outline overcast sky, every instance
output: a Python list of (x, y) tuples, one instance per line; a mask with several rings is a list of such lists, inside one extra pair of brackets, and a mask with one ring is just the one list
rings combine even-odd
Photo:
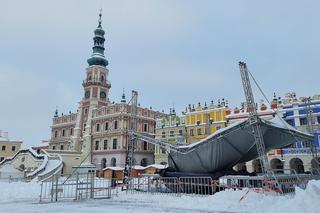
[[(112, 1), (72, 0), (67, 1), (63, 0), (48, 1), (38, 0), (21, 1), (13, 0), (0, 0), (0, 129), (8, 131), (11, 139), (22, 139), (26, 146), (39, 144), (41, 140), (50, 138), (50, 127), (56, 106), (61, 114), (76, 110), (83, 94), (82, 81), (85, 75), (86, 60), (91, 54), (93, 31), (96, 28), (99, 8), (103, 8), (103, 27), (106, 31), (106, 56), (109, 62), (109, 79), (112, 84), (110, 95), (111, 101), (119, 101), (124, 87), (128, 97), (132, 89), (139, 90), (139, 102), (143, 106), (166, 111), (173, 106), (180, 112), (189, 104), (203, 103), (225, 97), (233, 108), (238, 105), (244, 98), (238, 65), (238, 60), (244, 60), (266, 94), (272, 98), (273, 91), (282, 96), (289, 91), (295, 91), (299, 97), (319, 94), (320, 18), (320, 1), (283, 0), (253, 1), (230, 0), (220, 1), (207, 0), (116, 0)], [(256, 101), (262, 98), (256, 93)]]

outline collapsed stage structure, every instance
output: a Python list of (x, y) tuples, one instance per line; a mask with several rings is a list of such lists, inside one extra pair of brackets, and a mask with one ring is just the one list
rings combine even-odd
[(222, 175), (227, 174), (236, 164), (246, 162), (258, 158), (261, 164), (262, 175), (267, 176), (270, 172), (270, 168), (266, 153), (273, 149), (285, 148), (297, 142), (307, 141), (312, 145), (313, 137), (311, 134), (300, 132), (285, 122), (280, 115), (275, 112), (275, 117), (269, 121), (258, 117), (249, 77), (249, 72), (244, 62), (239, 62), (240, 72), (247, 104), (248, 108), (249, 116), (247, 120), (237, 122), (217, 131), (201, 141), (185, 146), (174, 146), (167, 143), (136, 132), (133, 128), (131, 132), (131, 144), (133, 144), (130, 149), (133, 153), (135, 141), (137, 138), (148, 143), (157, 144), (169, 150), (169, 166), (167, 170), (162, 172), (162, 176), (209, 176), (217, 178)]
[[(169, 149), (169, 168), (161, 174), (164, 176), (213, 176), (217, 173), (221, 172), (230, 171), (235, 164), (246, 162), (258, 158), (259, 156), (256, 145), (254, 136), (252, 132), (252, 125), (249, 120), (244, 120), (230, 125), (227, 127), (219, 130), (201, 141), (189, 145), (181, 146), (174, 146), (165, 142), (149, 137), (140, 133), (135, 132), (131, 133), (140, 140), (154, 144), (158, 144)], [(299, 141), (313, 141), (313, 136), (312, 135), (299, 131), (285, 122), (282, 118), (275, 116), (273, 119), (269, 120), (258, 118), (259, 125), (263, 136), (265, 147), (265, 151), (267, 152), (273, 149), (285, 148)]]
[[(252, 127), (249, 120), (239, 122), (235, 123), (226, 128), (218, 130), (218, 131), (204, 139), (196, 143), (185, 146), (181, 146), (177, 147), (177, 150), (171, 151), (169, 155), (169, 165), (175, 172), (213, 174), (220, 171), (224, 171), (230, 169), (237, 164), (249, 161), (259, 157), (256, 146), (254, 136), (252, 132)], [(264, 140), (265, 150), (267, 152), (273, 149), (277, 149), (287, 147), (298, 141), (308, 141), (313, 140), (313, 136), (299, 131), (285, 123), (285, 121), (278, 117), (276, 117), (271, 120), (264, 120), (260, 118), (258, 120)]]

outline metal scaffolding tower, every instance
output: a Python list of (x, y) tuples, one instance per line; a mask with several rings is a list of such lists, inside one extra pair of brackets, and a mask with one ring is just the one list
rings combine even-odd
[(240, 71), (243, 85), (243, 87), (246, 99), (247, 107), (249, 113), (249, 117), (248, 119), (250, 123), (252, 126), (252, 133), (254, 137), (256, 147), (257, 147), (258, 154), (261, 166), (261, 169), (264, 176), (267, 176), (269, 169), (269, 164), (268, 159), (266, 155), (264, 142), (260, 126), (260, 121), (258, 118), (256, 106), (253, 95), (251, 86), (247, 67), (245, 63), (243, 62), (239, 62)]
[[(127, 148), (127, 156), (125, 170), (125, 175), (127, 179), (130, 179), (131, 177), (131, 173), (133, 165), (133, 157), (136, 144), (137, 137), (133, 134), (131, 133), (130, 136), (130, 140), (128, 141)], [(138, 92), (133, 90), (132, 92), (131, 107), (131, 119), (130, 126), (131, 132), (137, 132), (137, 108)]]
[[(313, 125), (313, 121), (311, 105), (311, 97), (307, 98), (302, 101), (306, 104), (306, 113), (307, 125), (307, 129), (309, 133), (309, 134), (314, 135)], [(310, 141), (309, 143), (312, 156), (316, 163), (319, 165), (319, 163), (317, 153), (317, 149), (314, 143), (314, 141)]]

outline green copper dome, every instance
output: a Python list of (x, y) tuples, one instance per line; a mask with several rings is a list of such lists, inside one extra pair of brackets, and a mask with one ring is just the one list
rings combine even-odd
[(87, 61), (87, 64), (88, 62), (89, 66), (94, 65), (98, 65), (106, 67), (108, 64), (108, 62), (104, 55), (104, 49), (105, 51), (104, 44), (105, 40), (104, 36), (105, 32), (102, 28), (101, 23), (102, 23), (102, 19), (101, 18), (102, 14), (100, 12), (99, 17), (99, 24), (97, 28), (94, 31), (95, 37), (94, 35), (93, 42), (94, 40), (93, 52), (91, 56)]

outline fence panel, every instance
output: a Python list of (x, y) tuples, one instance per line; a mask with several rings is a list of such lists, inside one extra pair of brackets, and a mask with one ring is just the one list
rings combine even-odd
[(66, 179), (59, 176), (53, 176), (49, 179), (41, 183), (40, 202), (56, 202), (60, 200), (69, 200), (67, 199), (75, 200), (101, 198), (109, 198), (114, 195), (118, 193), (118, 187), (115, 180), (99, 178), (95, 177), (94, 173), (87, 173), (83, 174), (77, 173), (73, 177)]
[(178, 178), (174, 177), (144, 177), (142, 178), (138, 178), (132, 179), (129, 183), (128, 188), (131, 193), (138, 193), (165, 194), (169, 194), (178, 196), (182, 193), (192, 195), (209, 195), (215, 193), (215, 184), (210, 177), (182, 177)]

